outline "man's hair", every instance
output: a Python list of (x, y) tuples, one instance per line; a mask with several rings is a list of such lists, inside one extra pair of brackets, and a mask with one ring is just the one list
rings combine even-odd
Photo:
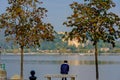
[(66, 60), (64, 60), (64, 63), (68, 63), (68, 61)]

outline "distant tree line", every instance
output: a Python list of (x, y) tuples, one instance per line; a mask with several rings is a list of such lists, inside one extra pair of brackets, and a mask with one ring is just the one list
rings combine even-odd
[[(40, 48), (39, 46), (37, 49), (42, 50), (60, 50), (60, 51), (64, 50), (64, 51), (68, 50), (72, 52), (79, 52), (81, 49), (81, 52), (85, 52), (90, 49), (94, 49), (94, 47), (93, 47), (91, 42), (87, 43), (89, 44), (84, 46), (84, 47), (81, 45), (78, 46), (80, 47), (76, 47), (73, 45), (68, 45), (68, 42), (65, 42), (62, 40), (63, 34), (58, 34), (54, 35), (56, 36), (54, 40), (54, 41), (49, 42), (51, 41), (42, 41), (41, 46), (40, 44)], [(7, 42), (3, 39), (5, 38), (1, 38), (0, 47), (1, 45), (2, 49), (9, 50), (13, 49), (17, 49), (20, 47), (16, 44), (13, 43), (15, 42)], [(105, 43), (101, 41), (98, 43), (100, 45), (97, 47), (102, 48), (102, 47), (105, 48), (110, 48), (112, 51), (112, 45), (107, 43)], [(119, 49), (120, 47), (120, 41), (116, 41), (116, 45), (114, 49), (115, 51), (115, 49)], [(36, 50), (37, 52), (36, 48), (32, 47), (30, 47), (30, 50), (36, 52)]]

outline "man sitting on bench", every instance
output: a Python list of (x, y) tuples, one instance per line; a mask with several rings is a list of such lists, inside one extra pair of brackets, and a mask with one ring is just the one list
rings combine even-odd
[[(66, 61), (65, 59), (63, 64), (61, 64), (60, 71), (61, 69), (61, 74), (68, 74), (69, 70), (69, 67), (67, 59)], [(63, 77), (62, 80), (67, 80), (67, 78), (65, 77)]]

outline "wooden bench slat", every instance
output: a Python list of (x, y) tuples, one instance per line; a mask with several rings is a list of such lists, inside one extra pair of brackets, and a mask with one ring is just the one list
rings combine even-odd
[(75, 77), (78, 75), (69, 74), (65, 75), (67, 74), (45, 74), (47, 75), (43, 76), (49, 80), (51, 80), (51, 78), (61, 78), (66, 77), (67, 78), (71, 78), (71, 80), (75, 80)]
[(48, 74), (44, 76), (47, 77), (54, 77), (58, 78), (65, 77), (76, 77), (76, 75), (71, 75), (67, 74), (69, 75), (63, 74)]

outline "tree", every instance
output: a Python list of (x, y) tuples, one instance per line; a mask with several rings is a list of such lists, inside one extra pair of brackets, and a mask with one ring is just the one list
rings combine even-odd
[(96, 80), (100, 79), (99, 78), (98, 65), (98, 50), (97, 43), (101, 40), (105, 42), (111, 43), (114, 48), (115, 44), (115, 40), (119, 38), (120, 38), (120, 20), (119, 16), (114, 13), (109, 11), (112, 7), (115, 7), (115, 2), (114, 4), (112, 0), (84, 0), (85, 4), (84, 3), (82, 4), (76, 3), (78, 2), (72, 2), (74, 3), (70, 4), (71, 9), (73, 10), (73, 14), (71, 16), (67, 17), (67, 21), (62, 24), (66, 25), (68, 27), (72, 27), (72, 30), (70, 32), (66, 32), (66, 35), (68, 35), (63, 37), (67, 39), (66, 40), (69, 38), (71, 39), (75, 38), (78, 39), (79, 42), (86, 42), (84, 41), (89, 40), (93, 42), (93, 45), (95, 49), (95, 57), (96, 73)]
[(25, 47), (30, 48), (28, 47), (33, 46), (35, 47), (40, 46), (41, 41), (43, 40), (52, 41), (54, 38), (54, 32), (55, 32), (52, 25), (49, 23), (44, 23), (43, 21), (44, 17), (48, 16), (46, 14), (47, 11), (46, 8), (41, 7), (42, 2), (38, 0), (8, 0), (9, 6), (8, 8), (7, 6), (6, 12), (0, 15), (0, 26), (1, 26), (0, 28), (4, 28), (5, 30), (5, 36), (7, 41), (12, 40), (16, 43), (19, 44), (21, 51), (21, 80), (23, 80), (23, 57), (24, 49)]

